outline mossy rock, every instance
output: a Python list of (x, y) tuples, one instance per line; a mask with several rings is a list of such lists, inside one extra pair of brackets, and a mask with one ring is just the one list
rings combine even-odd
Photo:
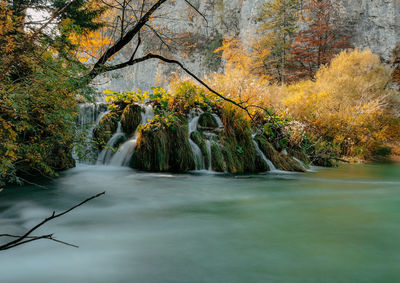
[(324, 156), (320, 155), (322, 156), (317, 156), (313, 158), (312, 163), (313, 165), (317, 166), (328, 167), (332, 167), (336, 166), (335, 162), (330, 158), (326, 156)]
[(123, 111), (121, 118), (121, 125), (123, 132), (127, 134), (128, 135), (130, 135), (134, 133), (141, 122), (142, 118), (141, 114), (142, 110), (142, 109), (139, 105), (135, 104), (129, 104), (131, 105), (127, 105)]
[(211, 155), (212, 163), (211, 161), (212, 166), (212, 170), (218, 172), (225, 172), (225, 169), (226, 167), (224, 159), (223, 154), (220, 147), (217, 143), (212, 143), (211, 146)]
[(257, 154), (255, 160), (255, 164), (256, 172), (263, 172), (270, 171), (271, 169), (267, 163), (266, 163), (262, 157)]
[(221, 136), (221, 142), (224, 148), (223, 153), (225, 159), (227, 170), (232, 173), (251, 173), (264, 172), (270, 169), (268, 166), (258, 155), (254, 146), (252, 138), (250, 126), (247, 121), (236, 121), (235, 123), (229, 122), (225, 132)]
[(305, 169), (296, 161), (288, 156), (285, 155), (279, 152), (270, 144), (266, 138), (266, 137), (258, 135), (255, 139), (259, 146), (261, 150), (270, 161), (274, 164), (277, 169), (285, 171), (301, 172), (305, 172)]
[(310, 158), (308, 157), (306, 153), (301, 150), (299, 150), (289, 149), (288, 151), (289, 155), (294, 157), (298, 159), (304, 163), (304, 164), (309, 165), (311, 162)]
[(95, 142), (96, 142), (99, 149), (101, 149), (106, 145), (108, 141), (116, 131), (118, 127), (119, 117), (119, 115), (115, 112), (111, 112), (102, 117), (102, 118), (99, 123), (93, 130), (93, 138)]
[(150, 171), (169, 171), (169, 157), (170, 157), (167, 131), (164, 129), (158, 129), (154, 130), (143, 131), (138, 138), (136, 148), (133, 156), (131, 160), (131, 167), (141, 170)]
[(142, 131), (138, 139), (135, 151), (130, 163), (132, 168), (148, 171), (155, 171), (159, 172), (163, 171), (176, 172), (184, 172), (196, 169), (195, 168), (195, 162), (191, 148), (188, 139), (188, 128), (180, 123), (169, 127), (165, 126), (149, 130)]
[(187, 123), (182, 123), (168, 128), (167, 131), (169, 139), (169, 143), (170, 151), (171, 156), (169, 166), (170, 164), (170, 171), (175, 172), (184, 172), (196, 169), (196, 166), (192, 150), (189, 141)]
[(208, 112), (204, 112), (206, 113), (201, 114), (199, 118), (198, 125), (198, 130), (207, 130), (214, 129), (218, 128), (218, 124), (216, 120), (212, 114)]
[(207, 147), (204, 136), (201, 132), (195, 131), (193, 132), (192, 132), (190, 136), (191, 140), (198, 145), (202, 153), (204, 160), (205, 165), (206, 163), (206, 167), (209, 163), (209, 156)]

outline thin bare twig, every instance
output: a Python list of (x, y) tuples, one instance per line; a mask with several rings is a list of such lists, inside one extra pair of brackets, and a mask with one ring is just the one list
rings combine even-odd
[(105, 192), (102, 192), (95, 195), (89, 198), (88, 198), (74, 206), (60, 213), (56, 214), (55, 211), (52, 214), (52, 215), (46, 218), (39, 223), (33, 227), (31, 229), (21, 236), (12, 235), (8, 234), (1, 234), (0, 236), (17, 237), (16, 239), (0, 246), (0, 251), (9, 249), (15, 247), (19, 245), (38, 240), (43, 239), (47, 239), (51, 240), (67, 245), (75, 247), (78, 247), (74, 245), (53, 238), (53, 234), (49, 234), (40, 236), (30, 236), (33, 232), (46, 223), (54, 219), (64, 215), (87, 202), (105, 194)]

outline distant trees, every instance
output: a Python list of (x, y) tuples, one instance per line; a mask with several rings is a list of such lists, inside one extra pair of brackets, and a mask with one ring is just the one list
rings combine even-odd
[(261, 38), (253, 47), (254, 51), (258, 53), (261, 61), (266, 73), (274, 80), (281, 83), (288, 81), (311, 78), (313, 77), (320, 66), (330, 62), (332, 58), (342, 50), (351, 47), (349, 43), (350, 33), (339, 19), (338, 12), (331, 0), (274, 0), (264, 4), (259, 19), (260, 23)]
[(272, 0), (274, 1), (264, 3), (259, 20), (261, 21), (260, 30), (262, 33), (261, 39), (256, 44), (256, 50), (266, 50), (260, 58), (267, 74), (279, 82), (285, 82), (287, 77), (287, 68), (290, 57), (290, 51), (294, 36), (296, 32), (297, 28), (299, 5), (299, 0)]
[(330, 0), (309, 0), (303, 7), (303, 20), (301, 24), (306, 27), (298, 32), (292, 46), (290, 70), (292, 79), (298, 79), (313, 78), (320, 66), (329, 63), (335, 55), (344, 49), (353, 47), (349, 44), (350, 34), (345, 28), (337, 15), (337, 11)]

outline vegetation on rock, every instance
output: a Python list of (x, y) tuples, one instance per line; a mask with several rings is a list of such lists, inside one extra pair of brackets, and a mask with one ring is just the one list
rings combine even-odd
[(121, 118), (121, 124), (123, 132), (129, 135), (133, 134), (136, 130), (140, 123), (142, 119), (141, 112), (142, 114), (142, 109), (139, 105), (135, 104), (128, 104), (123, 111)]

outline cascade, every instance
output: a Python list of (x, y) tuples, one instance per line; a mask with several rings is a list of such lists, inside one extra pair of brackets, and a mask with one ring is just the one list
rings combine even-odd
[(216, 122), (217, 120), (218, 128), (223, 129), (224, 129), (224, 126), (219, 116), (215, 114), (213, 114), (211, 115), (215, 118)]
[(100, 120), (102, 116), (106, 114), (107, 107), (106, 106), (103, 102), (96, 102), (94, 103), (83, 103), (79, 104), (79, 112), (78, 125), (82, 127), (86, 126), (90, 126), (96, 123)]
[[(96, 124), (98, 124), (101, 118), (108, 113), (106, 104), (102, 102), (96, 102), (94, 103), (83, 103), (79, 104), (79, 115), (76, 121), (77, 127), (83, 132), (85, 132), (85, 136), (89, 139), (91, 139), (93, 135), (93, 130)], [(77, 149), (74, 144), (73, 157), (77, 163), (93, 164), (93, 160), (96, 160), (97, 156), (93, 151), (90, 143), (89, 142), (86, 144), (81, 144), (80, 147), (85, 156), (80, 158), (75, 150)]]
[(200, 148), (199, 147), (195, 142), (194, 143), (190, 137), (190, 136), (192, 132), (196, 131), (200, 115), (195, 115), (194, 117), (192, 113), (193, 117), (189, 119), (188, 126), (188, 135), (189, 143), (191, 147), (195, 160), (196, 166), (196, 170), (200, 170), (205, 169), (204, 158)]
[(259, 147), (258, 143), (253, 139), (253, 143), (259, 156), (267, 163), (270, 169), (270, 171), (277, 171), (276, 167), (275, 166), (272, 162), (273, 161), (269, 160), (261, 150)]
[[(209, 159), (209, 164), (205, 164), (204, 158), (200, 148), (196, 143), (192, 141), (190, 137), (191, 133), (197, 130), (197, 128), (200, 116), (203, 112), (203, 111), (199, 109), (195, 109), (195, 110), (191, 112), (189, 116), (190, 118), (188, 123), (189, 135), (189, 141), (196, 163), (196, 168), (197, 170), (201, 169), (205, 169), (212, 172), (211, 155), (211, 137), (216, 136), (212, 133), (204, 133), (206, 137), (206, 143)], [(219, 116), (215, 114), (212, 114), (216, 121), (220, 130), (224, 129), (224, 126)], [(200, 161), (200, 166), (198, 166), (198, 161)]]
[(308, 166), (303, 162), (297, 158), (295, 157), (291, 157), (300, 164), (300, 166), (301, 166), (306, 170), (308, 170), (306, 169), (310, 167)]
[[(127, 141), (120, 146), (117, 152), (113, 155), (111, 159), (107, 164), (114, 166), (128, 166), (131, 158), (136, 147), (138, 136), (139, 138), (139, 132), (136, 130), (132, 137)], [(150, 122), (154, 119), (154, 114), (153, 109), (151, 105), (144, 105), (145, 113), (141, 112), (141, 121), (140, 125), (145, 125)]]
[(110, 139), (107, 143), (106, 148), (103, 149), (100, 153), (97, 160), (96, 164), (98, 165), (107, 164), (110, 160), (114, 152), (113, 152), (112, 148), (119, 139), (125, 135), (122, 131), (121, 126), (121, 122), (118, 122), (118, 127), (116, 132)]

